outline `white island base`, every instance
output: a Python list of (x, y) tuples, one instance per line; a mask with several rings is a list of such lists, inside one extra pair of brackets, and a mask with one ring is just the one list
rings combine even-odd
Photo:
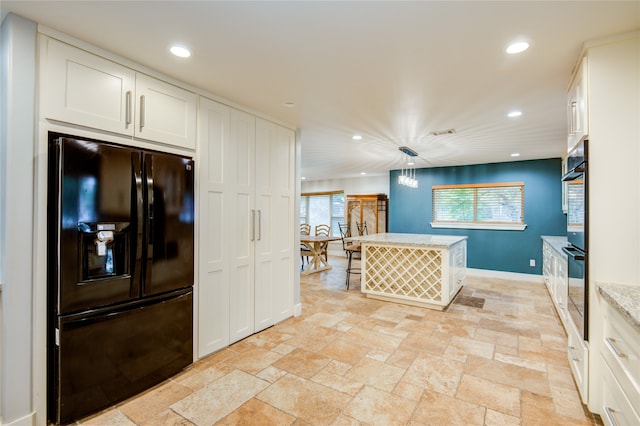
[(383, 233), (350, 238), (351, 241), (362, 243), (362, 278), (361, 291), (371, 298), (440, 310), (445, 310), (461, 288), (466, 270), (466, 236), (453, 236), (418, 234)]

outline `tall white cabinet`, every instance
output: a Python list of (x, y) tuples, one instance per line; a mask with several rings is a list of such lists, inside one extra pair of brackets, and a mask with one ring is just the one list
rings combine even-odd
[(200, 249), (199, 309), (198, 320), (199, 340), (198, 355), (203, 356), (268, 327), (291, 316), (293, 312), (294, 239), (292, 222), (294, 217), (294, 160), (295, 136), (294, 131), (243, 112), (201, 97), (199, 119), (198, 150), (201, 154), (200, 221), (204, 237)]
[(596, 282), (613, 282), (635, 286), (640, 286), (640, 182), (640, 171), (638, 165), (640, 151), (640, 31), (585, 44), (585, 53), (578, 63), (577, 72), (582, 81), (587, 114), (584, 129), (588, 137), (589, 221), (589, 284), (588, 401), (589, 408), (603, 416), (601, 410), (604, 393), (605, 367), (600, 356), (605, 330), (603, 326), (605, 315), (602, 304), (598, 300)]

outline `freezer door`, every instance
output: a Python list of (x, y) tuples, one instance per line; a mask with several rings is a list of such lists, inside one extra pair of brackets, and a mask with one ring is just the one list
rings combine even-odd
[(138, 168), (137, 175), (141, 174), (141, 152), (118, 146), (94, 141), (63, 137), (50, 134), (49, 215), (48, 237), (49, 245), (49, 286), (52, 306), (56, 307), (57, 314), (64, 314), (126, 301), (140, 296), (140, 231), (137, 224), (138, 209), (142, 207), (141, 182), (136, 184), (134, 168)]
[(168, 298), (153, 300), (151, 304), (143, 305), (139, 302), (119, 311), (57, 319), (57, 344), (53, 343), (51, 349), (53, 353), (51, 369), (53, 373), (49, 391), (52, 397), (49, 409), (49, 419), (56, 423), (68, 423), (134, 395), (174, 375), (192, 362), (192, 292), (188, 291)]
[(147, 213), (148, 221), (146, 227), (147, 243), (145, 255), (145, 274), (142, 292), (144, 296), (156, 294), (192, 286), (194, 279), (194, 173), (192, 160), (175, 155), (160, 153), (145, 153), (144, 158), (145, 181), (147, 198)]

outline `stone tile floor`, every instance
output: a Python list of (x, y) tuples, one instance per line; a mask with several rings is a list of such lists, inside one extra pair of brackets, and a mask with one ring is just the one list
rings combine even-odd
[(412, 425), (601, 425), (600, 417), (591, 414), (582, 406), (567, 362), (566, 337), (543, 284), (468, 276), (456, 301), (444, 312), (369, 299), (361, 294), (357, 277), (349, 290), (345, 291), (345, 260), (340, 257), (332, 257), (333, 270), (301, 277), (302, 316), (285, 321), (196, 362), (182, 373), (146, 392), (78, 423), (84, 425)]

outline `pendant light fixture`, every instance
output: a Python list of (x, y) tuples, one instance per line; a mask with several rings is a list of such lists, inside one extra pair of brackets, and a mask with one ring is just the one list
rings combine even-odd
[(402, 168), (401, 173), (398, 177), (398, 184), (406, 186), (410, 188), (418, 188), (419, 184), (416, 178), (416, 174), (413, 157), (417, 157), (418, 153), (412, 149), (406, 146), (402, 146), (398, 149), (405, 154), (407, 159), (406, 164), (406, 168)]

